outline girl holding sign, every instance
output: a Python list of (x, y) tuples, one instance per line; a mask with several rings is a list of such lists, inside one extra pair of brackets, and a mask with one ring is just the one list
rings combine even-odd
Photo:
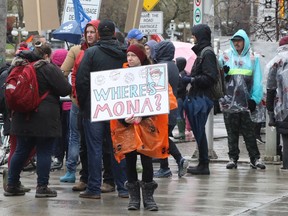
[[(119, 161), (126, 157), (126, 165), (128, 182), (125, 184), (129, 192), (130, 198), (128, 206), (128, 210), (139, 210), (141, 198), (140, 197), (140, 187), (142, 190), (142, 195), (144, 207), (147, 210), (154, 211), (158, 211), (157, 205), (153, 198), (153, 194), (158, 185), (153, 179), (153, 170), (152, 157), (159, 158), (164, 158), (168, 157), (168, 114), (162, 114), (160, 115), (156, 115), (143, 117), (139, 117), (132, 115), (124, 119), (118, 120), (111, 120), (110, 122), (115, 158)], [(127, 50), (127, 55), (128, 67), (135, 67), (150, 64), (145, 53), (145, 47), (141, 44), (135, 44), (129, 46)], [(142, 181), (138, 181), (138, 176), (136, 168), (137, 158), (138, 153), (140, 155), (142, 166), (143, 166)]]

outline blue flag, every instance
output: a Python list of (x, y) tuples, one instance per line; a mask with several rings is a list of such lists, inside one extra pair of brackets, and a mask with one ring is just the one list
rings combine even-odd
[(81, 30), (83, 34), (86, 25), (91, 19), (85, 12), (80, 2), (80, 0), (73, 0), (74, 9), (74, 13), (76, 22), (80, 24)]

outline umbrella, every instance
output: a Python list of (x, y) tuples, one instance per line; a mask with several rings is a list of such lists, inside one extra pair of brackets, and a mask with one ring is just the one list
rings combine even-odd
[(52, 33), (53, 38), (61, 40), (67, 42), (65, 43), (69, 42), (75, 44), (79, 44), (82, 36), (82, 34), (80, 26), (75, 20), (71, 21), (68, 21), (64, 23), (57, 29)]
[(186, 59), (187, 63), (185, 69), (186, 71), (190, 73), (195, 60), (197, 56), (196, 55), (191, 49), (193, 46), (193, 44), (189, 43), (176, 41), (172, 41), (175, 47), (175, 52), (174, 59), (176, 59), (178, 57), (184, 57)]

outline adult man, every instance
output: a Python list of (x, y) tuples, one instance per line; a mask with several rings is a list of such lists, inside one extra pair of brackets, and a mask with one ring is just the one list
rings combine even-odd
[[(287, 76), (288, 50), (288, 36), (284, 36), (279, 42), (279, 46), (276, 56), (266, 65), (265, 72), (268, 76), (267, 77), (267, 96), (266, 105), (269, 115), (269, 126), (276, 126), (277, 133), (282, 135), (283, 146), (283, 150), (282, 157), (283, 165), (282, 169), (288, 169), (288, 136), (287, 99), (287, 93), (286, 89), (288, 88)], [(279, 144), (277, 142), (277, 153), (281, 153), (281, 148), (279, 148)]]
[(119, 42), (113, 39), (115, 31), (115, 26), (113, 22), (109, 20), (102, 20), (98, 27), (98, 31), (100, 39), (96, 45), (86, 50), (83, 58), (80, 64), (76, 77), (76, 89), (80, 110), (83, 115), (83, 124), (86, 142), (87, 142), (88, 164), (89, 176), (86, 190), (78, 195), (84, 198), (101, 199), (101, 192), (100, 185), (101, 187), (102, 155), (102, 149), (103, 141), (105, 138), (107, 142), (111, 142), (110, 127), (109, 122), (104, 121), (100, 122), (91, 122), (90, 119), (91, 106), (90, 89), (90, 73), (96, 71), (108, 70), (112, 69), (121, 68), (124, 62), (126, 62), (126, 47), (121, 46)]
[[(192, 49), (197, 56), (191, 72), (191, 77), (185, 76), (181, 79), (185, 84), (190, 83), (191, 87), (184, 102), (184, 107), (196, 141), (198, 146), (199, 154), (199, 164), (193, 167), (189, 166), (186, 172), (192, 174), (210, 175), (208, 152), (208, 145), (205, 130), (205, 126), (209, 113), (213, 106), (212, 89), (217, 79), (217, 59), (211, 47), (211, 30), (207, 24), (199, 24), (192, 27), (192, 34), (195, 45)], [(209, 50), (205, 47), (210, 47)]]
[(138, 43), (142, 43), (142, 44), (144, 43), (143, 39), (144, 41), (144, 36), (141, 31), (135, 28), (131, 29), (128, 33), (127, 38), (128, 45), (132, 45)]
[(262, 75), (260, 65), (259, 58), (250, 52), (250, 42), (245, 30), (240, 29), (231, 37), (230, 44), (231, 48), (229, 51), (225, 51), (219, 58), (220, 63), (224, 70), (226, 83), (226, 94), (223, 100), (221, 100), (221, 105), (223, 109), (224, 119), (225, 124), (228, 136), (228, 144), (229, 150), (228, 154), (230, 159), (226, 166), (227, 169), (237, 168), (237, 163), (240, 151), (238, 146), (239, 144), (239, 134), (242, 133), (250, 159), (250, 166), (255, 169), (259, 168), (262, 169), (266, 169), (265, 164), (261, 161), (254, 130), (254, 124), (251, 118), (251, 113), (255, 110), (256, 106), (261, 100), (263, 95), (262, 84)]

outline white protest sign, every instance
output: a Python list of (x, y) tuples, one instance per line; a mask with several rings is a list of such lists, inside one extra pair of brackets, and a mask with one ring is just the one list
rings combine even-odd
[(152, 12), (142, 12), (141, 15), (139, 27), (139, 29), (142, 33), (147, 35), (156, 34), (163, 34), (163, 12), (161, 11), (154, 11)]
[[(82, 4), (83, 9), (88, 16), (93, 20), (98, 19), (99, 17), (100, 10), (101, 4), (101, 0), (80, 0), (81, 6)], [(66, 23), (64, 22), (75, 20), (74, 12), (74, 8), (73, 1), (71, 0), (66, 0), (65, 2), (63, 14), (62, 19), (62, 23)]]
[(95, 72), (90, 73), (91, 97), (91, 122), (115, 119), (122, 119), (130, 116), (133, 114), (136, 116), (148, 116), (160, 114), (169, 113), (168, 75), (167, 68), (167, 64), (158, 64), (154, 65), (151, 65), (103, 71)]

